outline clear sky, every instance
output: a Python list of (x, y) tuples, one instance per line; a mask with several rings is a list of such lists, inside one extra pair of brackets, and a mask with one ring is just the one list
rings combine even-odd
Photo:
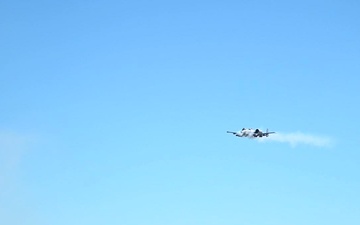
[[(11, 225), (115, 225), (119, 224), (134, 225), (264, 225), (319, 225), (360, 224), (360, 154), (359, 150), (360, 26), (360, 1), (229, 1), (184, 0), (180, 1), (114, 1), (39, 1), (2, 0), (0, 6), (0, 223)], [(319, 146), (303, 143), (295, 145), (275, 141), (261, 142), (232, 136), (227, 130), (239, 130), (244, 127), (260, 128), (287, 134), (297, 133), (331, 140), (331, 146)]]

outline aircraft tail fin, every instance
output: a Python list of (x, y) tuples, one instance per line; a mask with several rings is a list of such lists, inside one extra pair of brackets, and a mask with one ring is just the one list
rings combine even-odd
[(266, 130), (266, 134), (265, 132), (267, 138), (269, 135), (270, 134), (276, 133), (274, 132), (269, 132), (267, 128)]

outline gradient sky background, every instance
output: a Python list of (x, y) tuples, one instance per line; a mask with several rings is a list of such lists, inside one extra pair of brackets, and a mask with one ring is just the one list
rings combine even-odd
[[(155, 225), (264, 225), (319, 225), (360, 224), (360, 154), (359, 150), (360, 24), (360, 1), (187, 1), (113, 1), (35, 1), (2, 0), (0, 4), (0, 107), (0, 223), (11, 225), (94, 225), (98, 224)], [(297, 132), (331, 138), (332, 147), (319, 147), (303, 144), (293, 147), (286, 143), (266, 142), (237, 138), (225, 132), (229, 130), (239, 130), (244, 127), (257, 127), (285, 133)]]

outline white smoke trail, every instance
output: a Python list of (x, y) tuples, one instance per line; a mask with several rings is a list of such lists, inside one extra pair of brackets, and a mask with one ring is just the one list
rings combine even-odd
[(9, 179), (14, 176), (16, 171), (19, 167), (24, 156), (27, 152), (37, 141), (37, 137), (33, 135), (24, 134), (20, 134), (15, 132), (4, 131), (0, 130), (0, 192), (1, 192), (5, 182)]
[(327, 137), (313, 135), (305, 134), (298, 132), (296, 133), (280, 133), (270, 134), (269, 137), (259, 139), (257, 140), (264, 141), (272, 141), (291, 144), (290, 145), (293, 147), (297, 147), (296, 146), (301, 144), (310, 145), (317, 147), (330, 147), (333, 145), (333, 141), (331, 138)]

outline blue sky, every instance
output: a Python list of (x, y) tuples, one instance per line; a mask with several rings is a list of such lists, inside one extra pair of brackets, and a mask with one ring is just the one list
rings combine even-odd
[[(0, 2), (1, 36), (0, 69), (0, 223), (21, 225), (70, 224), (136, 224), (157, 225), (168, 224), (287, 225), (314, 224), (319, 225), (358, 224), (360, 207), (360, 160), (358, 132), (359, 98), (360, 19), (357, 1), (166, 1), (4, 1)], [(333, 144), (324, 147), (303, 143), (293, 146), (285, 142), (262, 142), (230, 136), (226, 130), (239, 130), (244, 127), (268, 129), (285, 134), (303, 134), (312, 137), (327, 137)]]

